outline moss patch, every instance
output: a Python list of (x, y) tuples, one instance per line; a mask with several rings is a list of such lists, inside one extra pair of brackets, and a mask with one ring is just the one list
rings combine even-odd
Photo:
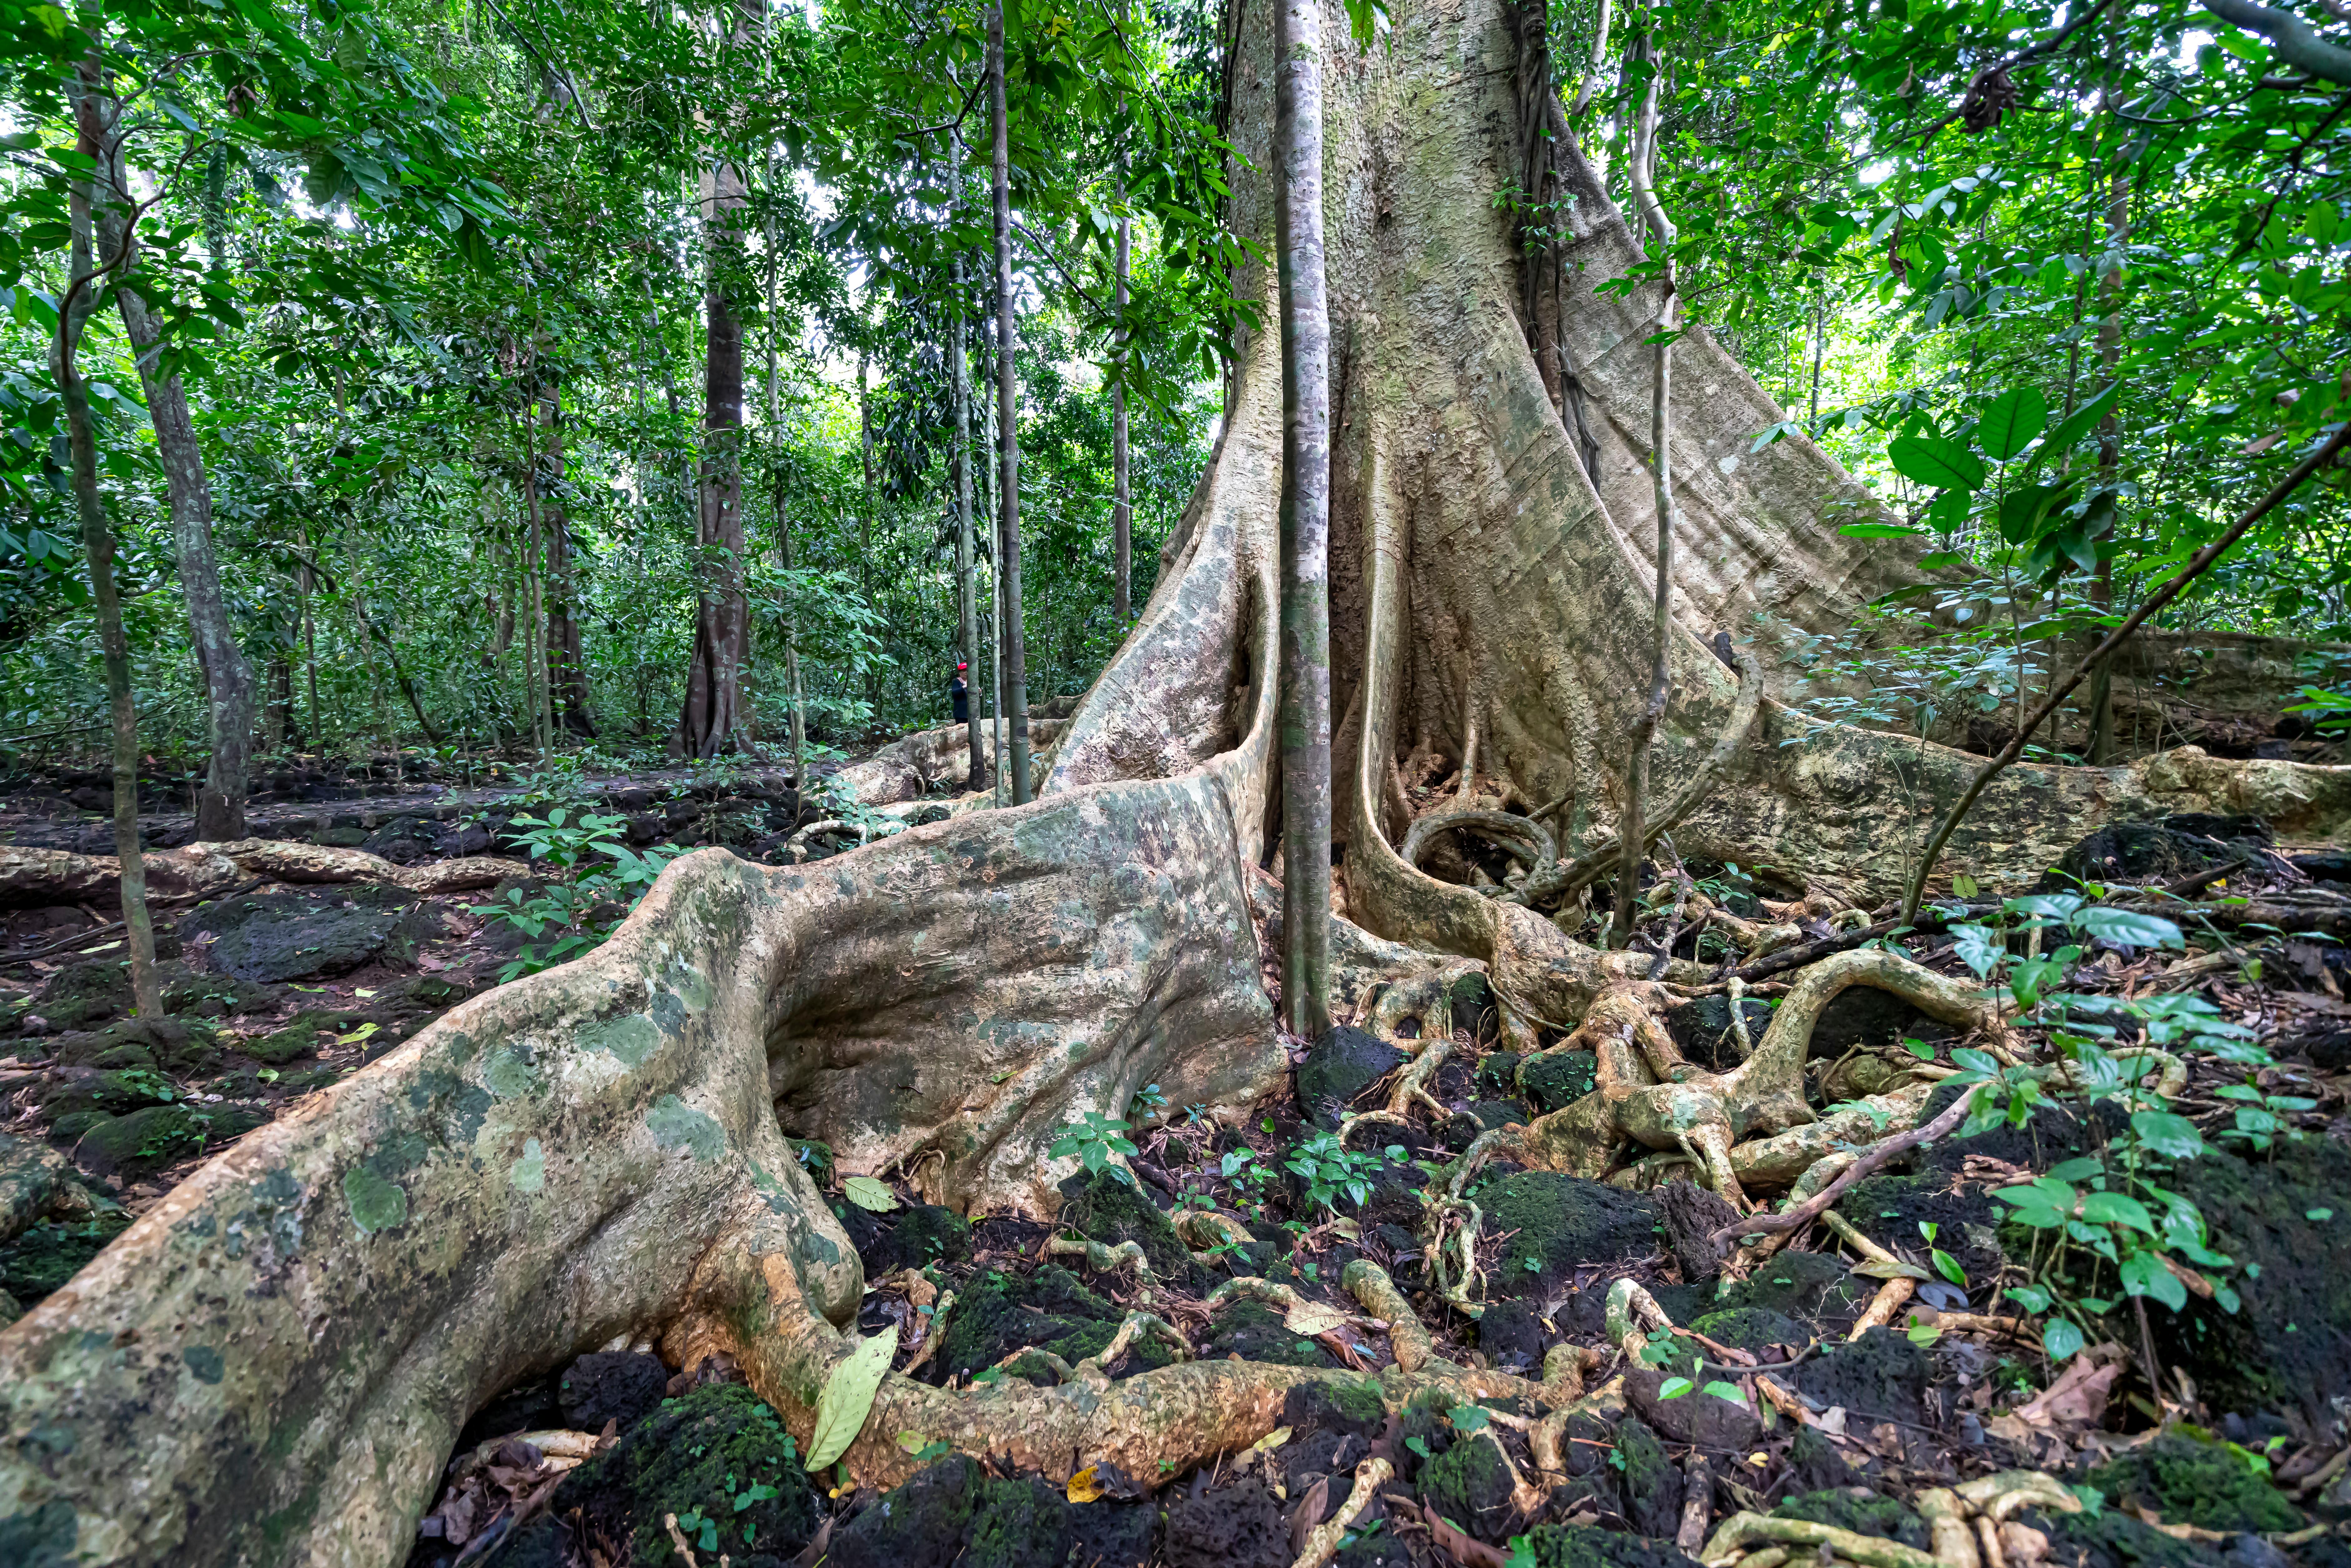
[(743, 1386), (713, 1383), (670, 1400), (628, 1431), (611, 1452), (581, 1465), (564, 1479), (552, 1510), (559, 1517), (578, 1507), (597, 1533), (609, 1540), (632, 1542), (636, 1563), (654, 1564), (679, 1561), (663, 1521), (669, 1513), (716, 1520), (720, 1549), (742, 1563), (758, 1554), (787, 1559), (814, 1535), (819, 1502), (792, 1440), (776, 1413)]
[(1648, 1540), (1635, 1535), (1588, 1526), (1545, 1524), (1525, 1534), (1520, 1543), (1525, 1559), (1535, 1568), (1695, 1568), (1695, 1562), (1667, 1542)]
[[(1647, 1195), (1628, 1193), (1602, 1183), (1549, 1172), (1528, 1171), (1514, 1175), (1473, 1194), (1484, 1215), (1486, 1233), (1496, 1238), (1514, 1232), (1494, 1255), (1510, 1259), (1508, 1266), (1495, 1270), (1491, 1288), (1497, 1295), (1521, 1296), (1547, 1293), (1560, 1281), (1583, 1267), (1627, 1261), (1656, 1250), (1658, 1215), (1656, 1200)], [(1522, 1266), (1529, 1258), (1539, 1263), (1535, 1270)]]
[(2294, 1531), (2304, 1523), (2301, 1513), (2275, 1488), (2224, 1447), (2168, 1434), (2134, 1448), (2089, 1471), (2086, 1479), (2116, 1503), (2135, 1502), (2155, 1509), (2167, 1523), (2186, 1523), (2205, 1529), (2231, 1531)]
[(1451, 1522), (1489, 1542), (1501, 1539), (1510, 1521), (1511, 1478), (1494, 1442), (1474, 1437), (1457, 1440), (1450, 1448), (1421, 1469), (1418, 1485), (1423, 1504)]
[(133, 1177), (201, 1154), (266, 1122), (266, 1116), (233, 1107), (203, 1107), (176, 1103), (152, 1106), (90, 1126), (75, 1145), (75, 1162), (98, 1176)]
[(1537, 1112), (1546, 1113), (1563, 1108), (1591, 1091), (1596, 1082), (1596, 1056), (1588, 1051), (1552, 1051), (1528, 1060), (1520, 1070), (1520, 1082)]
[(1802, 1323), (1787, 1314), (1762, 1307), (1740, 1307), (1707, 1313), (1689, 1324), (1693, 1331), (1731, 1346), (1754, 1353), (1771, 1344), (1790, 1344), (1801, 1347), (1810, 1343), (1813, 1336)]
[(1286, 1327), (1282, 1314), (1258, 1301), (1238, 1301), (1225, 1307), (1213, 1320), (1204, 1356), (1212, 1360), (1236, 1354), (1244, 1360), (1300, 1367), (1325, 1368), (1338, 1364), (1315, 1342), (1294, 1333)]
[(1071, 1506), (1055, 1488), (1030, 1478), (992, 1478), (973, 1460), (958, 1456), (931, 1466), (835, 1531), (830, 1544), (830, 1568), (909, 1568), (913, 1564), (954, 1563), (960, 1568), (1059, 1568), (1066, 1563), (1100, 1563), (1104, 1568), (1139, 1568), (1149, 1554), (1155, 1511), (1146, 1506), (1099, 1503)]
[(1175, 1282), (1191, 1281), (1198, 1270), (1167, 1217), (1124, 1175), (1107, 1170), (1073, 1176), (1060, 1186), (1065, 1200), (1058, 1218), (1061, 1226), (1111, 1247), (1131, 1240), (1138, 1243), (1156, 1277)]
[(1811, 1492), (1788, 1499), (1772, 1511), (1776, 1516), (1832, 1526), (1865, 1536), (1894, 1541), (1924, 1552), (1930, 1546), (1930, 1532), (1925, 1521), (1897, 1500), (1858, 1488), (1848, 1487)]
[(114, 1214), (76, 1223), (49, 1222), (33, 1226), (0, 1247), (0, 1289), (27, 1309), (63, 1285), (131, 1222), (129, 1215)]
[[(1022, 1349), (1050, 1351), (1071, 1364), (1108, 1346), (1125, 1313), (1057, 1265), (1047, 1265), (1026, 1278), (989, 1271), (961, 1295), (948, 1318), (946, 1335), (937, 1358), (943, 1376), (951, 1372), (970, 1375), (983, 1373)], [(1138, 1343), (1117, 1365), (1137, 1367), (1165, 1364), (1172, 1354), (1155, 1340)], [(1056, 1380), (1042, 1357), (1023, 1357), (1008, 1367), (1008, 1375), (1047, 1385)]]

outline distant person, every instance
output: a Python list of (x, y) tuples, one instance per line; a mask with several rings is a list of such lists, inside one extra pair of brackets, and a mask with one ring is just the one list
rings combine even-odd
[(949, 686), (954, 721), (967, 724), (970, 719), (968, 685), (967, 678), (967, 664), (958, 663)]

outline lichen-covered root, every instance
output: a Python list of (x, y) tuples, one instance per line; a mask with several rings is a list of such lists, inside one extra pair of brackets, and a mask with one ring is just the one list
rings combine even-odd
[(1366, 1458), (1357, 1467), (1349, 1496), (1335, 1516), (1312, 1529), (1291, 1568), (1320, 1568), (1335, 1555), (1350, 1527), (1370, 1506), (1379, 1489), (1393, 1474), (1393, 1464), (1384, 1458)]
[(1887, 1540), (1868, 1537), (1840, 1527), (1741, 1511), (1723, 1521), (1698, 1556), (1709, 1568), (1723, 1568), (1738, 1559), (1748, 1543), (1759, 1541), (1826, 1549), (1842, 1558), (1867, 1568), (1945, 1568), (1936, 1556)]

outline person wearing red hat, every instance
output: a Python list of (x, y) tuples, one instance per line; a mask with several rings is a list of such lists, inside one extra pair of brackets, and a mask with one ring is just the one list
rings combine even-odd
[(969, 719), (969, 694), (967, 677), (967, 663), (957, 662), (949, 687), (954, 720), (957, 723), (967, 723)]

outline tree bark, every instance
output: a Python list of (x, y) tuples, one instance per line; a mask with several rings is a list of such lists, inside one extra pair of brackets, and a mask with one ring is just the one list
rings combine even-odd
[(235, 640), (224, 597), (213, 533), (213, 505), (203, 456), (181, 378), (160, 374), (161, 324), (143, 298), (125, 286), (115, 298), (136, 355), (165, 477), (180, 580), (196, 658), (206, 685), (210, 758), (196, 809), (196, 835), (199, 841), (222, 841), (244, 838), (254, 724), (255, 688), (252, 674)]
[(740, 444), (743, 418), (743, 327), (727, 291), (740, 237), (736, 216), (745, 199), (745, 184), (734, 166), (721, 161), (704, 180), (703, 204), (709, 254), (706, 317), (705, 438), (697, 524), (697, 602), (695, 643), (679, 724), (672, 743), (672, 751), (692, 758), (713, 758), (735, 745), (742, 707), (741, 669), (747, 644), (747, 613), (744, 580)]
[(1332, 840), (1329, 550), (1330, 483), (1330, 326), (1324, 264), (1322, 197), (1322, 10), (1320, 0), (1281, 0), (1278, 15), (1274, 143), (1280, 185), (1277, 212), (1282, 378), (1282, 476), (1280, 507), (1280, 727), (1284, 894), (1283, 1014), (1290, 1031), (1311, 1040), (1331, 1028), (1329, 953)]
[(999, 470), (998, 563), (1002, 601), (1000, 630), (1013, 803), (1027, 804), (1032, 797), (1021, 579), (1017, 406), (1015, 300), (1012, 281), (1008, 180), (1008, 138), (1003, 8), (999, 4), (987, 12), (987, 53), (993, 133), (992, 195), (995, 230), (995, 286), (998, 323), (997, 361), (998, 466)]
[[(967, 354), (968, 329), (963, 308), (967, 297), (961, 259), (954, 267), (951, 369), (954, 432), (951, 449), (952, 483), (955, 494), (958, 641), (966, 682), (969, 768), (967, 788), (977, 790), (988, 774), (979, 699), (978, 645), (972, 459), (971, 382)], [(950, 210), (961, 210), (962, 173), (956, 148), (949, 148)]]
[(78, 131), (77, 151), (91, 163), (70, 183), (68, 282), (52, 346), (52, 365), (67, 419), (72, 488), (85, 546), (110, 706), (112, 761), (113, 836), (120, 864), (120, 888), (135, 1004), (141, 1016), (164, 1016), (139, 838), (138, 735), (128, 643), (115, 574), (113, 535), (99, 490), (94, 421), (89, 392), (78, 359), (83, 338), (108, 280), (126, 263), (134, 235), (126, 221), (110, 255), (95, 256), (94, 232), (99, 204), (117, 207), (125, 199), (97, 173), (115, 167), (115, 105), (102, 64), (94, 57), (80, 65), (69, 89)]
[(534, 417), (540, 417), (543, 437), (530, 481), (538, 489), (547, 528), (547, 614), (544, 644), (547, 651), (548, 702), (551, 721), (577, 737), (593, 737), (596, 734), (585, 667), (581, 628), (576, 613), (577, 589), (566, 505), (559, 492), (538, 483), (541, 470), (559, 486), (566, 476), (559, 379), (549, 372), (542, 383), (534, 406)]

